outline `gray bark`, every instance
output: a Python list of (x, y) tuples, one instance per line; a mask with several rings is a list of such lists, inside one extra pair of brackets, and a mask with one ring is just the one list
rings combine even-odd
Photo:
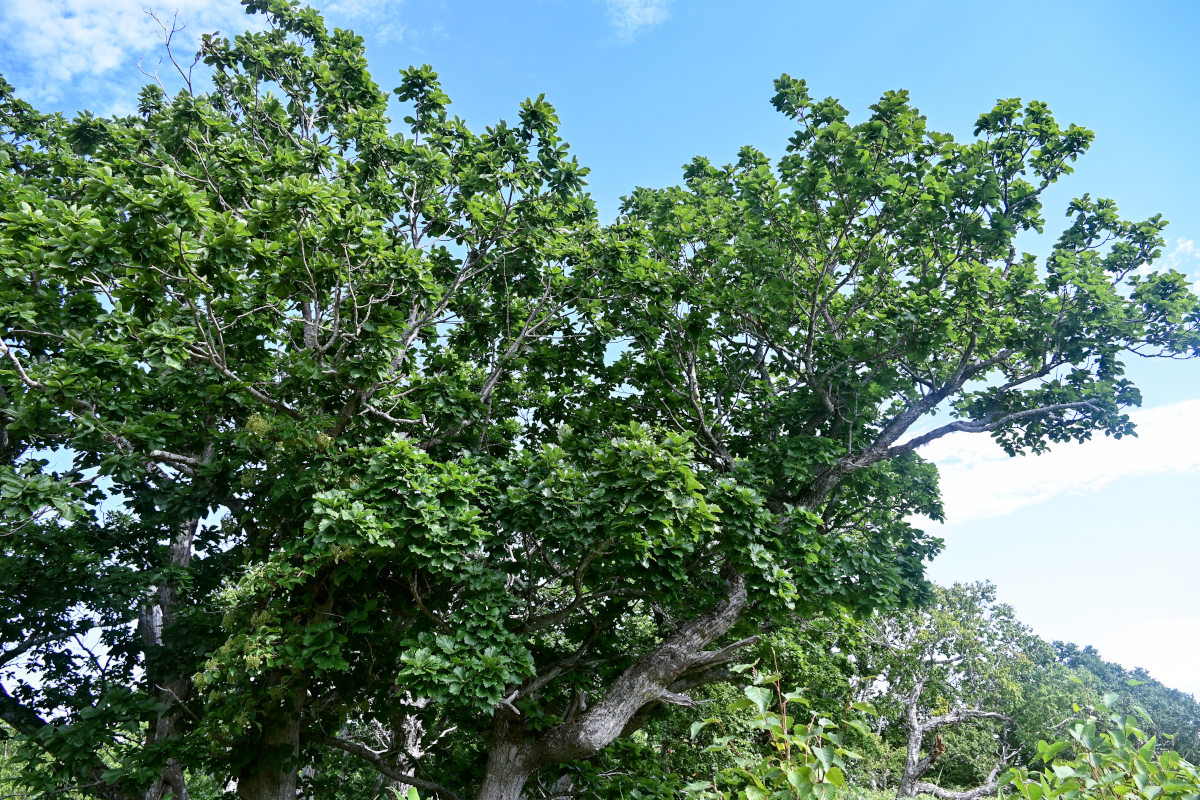
[(897, 788), (896, 798), (909, 798), (921, 793), (932, 794), (944, 800), (974, 800), (995, 793), (997, 786), (994, 773), (990, 780), (982, 786), (963, 792), (953, 792), (920, 780), (936, 760), (938, 754), (932, 753), (922, 757), (921, 752), (926, 735), (943, 727), (970, 720), (987, 718), (1008, 719), (1003, 713), (969, 709), (956, 709), (947, 714), (922, 720), (919, 716), (919, 699), (924, 686), (924, 680), (918, 680), (906, 700), (907, 727), (909, 732), (904, 770)]
[(475, 800), (518, 800), (529, 776), (540, 766), (577, 760), (593, 755), (629, 730), (644, 708), (665, 701), (679, 703), (677, 692), (670, 687), (685, 675), (702, 672), (734, 658), (738, 649), (756, 641), (755, 637), (710, 652), (704, 649), (730, 629), (746, 605), (745, 580), (733, 570), (727, 570), (725, 575), (730, 585), (727, 597), (703, 614), (687, 622), (617, 677), (606, 693), (584, 711), (543, 733), (534, 735), (527, 732), (524, 721), (511, 701), (497, 706), (493, 724), (487, 769)]
[(496, 710), (489, 746), (489, 754), (484, 780), (476, 796), (476, 800), (518, 800), (528, 778), (540, 764), (535, 739), (528, 736), (522, 719), (505, 706)]
[(965, 791), (956, 791), (944, 789), (932, 783), (921, 781), (915, 783), (915, 792), (921, 794), (930, 794), (942, 800), (976, 800), (996, 794), (999, 786), (998, 781), (994, 779), (982, 785)]
[[(194, 686), (190, 675), (165, 675), (154, 669), (147, 669), (147, 678), (150, 693), (164, 706), (147, 734), (147, 746), (177, 736), (180, 731), (182, 705), (192, 694)], [(163, 647), (163, 632), (170, 629), (178, 614), (179, 606), (176, 585), (170, 580), (166, 580), (154, 589), (151, 599), (139, 612), (139, 628), (146, 654)], [(173, 800), (190, 800), (183, 768), (178, 759), (170, 758), (163, 770), (144, 794), (144, 800), (161, 800), (169, 793)], [(178, 525), (171, 540), (169, 563), (172, 570), (190, 567), (195, 537), (201, 524), (200, 518), (191, 518)], [(197, 464), (207, 464), (213, 459), (215, 451), (212, 441), (206, 444)]]
[[(164, 706), (147, 734), (147, 746), (178, 735), (181, 714), (180, 705), (192, 694), (193, 686), (189, 676), (166, 676), (151, 668), (146, 674), (150, 691)], [(178, 605), (175, 587), (168, 581), (155, 589), (152, 602), (143, 607), (139, 614), (139, 628), (147, 654), (163, 646), (163, 630), (169, 628), (177, 615)], [(172, 758), (144, 794), (145, 800), (162, 800), (169, 792), (173, 800), (189, 800), (190, 795), (187, 788), (183, 769), (178, 760)], [(192, 519), (184, 522), (178, 527), (171, 543), (170, 566), (185, 569), (190, 564), (194, 537), (200, 520)]]

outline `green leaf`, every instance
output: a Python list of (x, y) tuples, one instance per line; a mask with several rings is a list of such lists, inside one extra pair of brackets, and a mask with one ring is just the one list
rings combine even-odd
[(826, 783), (816, 783), (811, 785), (812, 795), (819, 800), (833, 800), (836, 796), (836, 790), (833, 785)]
[(747, 699), (751, 701), (758, 710), (760, 714), (765, 714), (773, 698), (773, 693), (771, 689), (758, 686), (747, 686), (742, 690)]
[(1074, 767), (1067, 765), (1054, 764), (1051, 768), (1060, 781), (1075, 776), (1075, 771)]

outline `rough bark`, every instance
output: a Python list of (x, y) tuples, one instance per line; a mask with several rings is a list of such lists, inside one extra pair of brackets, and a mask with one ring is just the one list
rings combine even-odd
[(756, 637), (711, 652), (703, 649), (730, 629), (746, 605), (745, 580), (733, 570), (727, 570), (725, 576), (729, 582), (728, 596), (705, 613), (687, 622), (618, 676), (605, 694), (585, 711), (541, 734), (533, 735), (527, 732), (523, 719), (512, 704), (500, 704), (495, 711), (486, 773), (475, 800), (518, 800), (529, 775), (541, 766), (572, 761), (593, 755), (627, 731), (644, 708), (665, 701), (680, 702), (670, 687), (685, 675), (704, 671), (735, 657), (738, 649), (755, 641)]
[(524, 721), (507, 707), (501, 707), (496, 710), (489, 745), (489, 755), (484, 779), (475, 800), (519, 800), (523, 788), (528, 778), (539, 765), (536, 739), (527, 735)]
[(296, 714), (283, 714), (276, 718), (267, 720), (253, 759), (239, 773), (237, 781), (238, 796), (243, 800), (296, 800), (299, 771), (298, 761), (301, 724)]
[(975, 800), (997, 794), (999, 784), (997, 780), (993, 779), (986, 783), (969, 790), (959, 791), (947, 790), (929, 782), (919, 781), (915, 784), (915, 793), (932, 795), (942, 800)]

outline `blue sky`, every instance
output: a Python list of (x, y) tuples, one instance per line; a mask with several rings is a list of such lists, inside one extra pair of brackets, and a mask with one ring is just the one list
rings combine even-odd
[[(559, 110), (563, 134), (591, 173), (590, 187), (605, 218), (615, 214), (621, 196), (637, 185), (659, 186), (678, 182), (681, 165), (699, 153), (723, 164), (745, 143), (777, 156), (790, 128), (769, 106), (772, 80), (784, 71), (807, 80), (815, 96), (834, 95), (859, 115), (887, 89), (907, 88), (934, 128), (967, 137), (977, 116), (1001, 96), (1045, 100), (1059, 118), (1097, 131), (1091, 151), (1047, 198), (1048, 237), (1025, 246), (1041, 252), (1060, 227), (1066, 201), (1085, 192), (1114, 198), (1127, 216), (1141, 218), (1160, 212), (1171, 222), (1163, 262), (1200, 280), (1200, 157), (1196, 152), (1200, 115), (1200, 4), (1192, 2), (888, 2), (828, 3), (677, 0), (321, 0), (317, 4), (332, 22), (364, 34), (376, 80), (390, 87), (400, 66), (429, 62), (440, 72), (455, 111), (477, 129), (505, 117), (512, 119), (521, 100), (544, 92)], [(1131, 364), (1145, 397), (1139, 439), (1062, 447), (1039, 459), (1008, 459), (984, 438), (945, 439), (926, 452), (942, 466), (948, 514), (946, 552), (930, 568), (937, 581), (988, 579), (1041, 635), (1096, 645), (1107, 658), (1148, 669), (1170, 685), (1200, 693), (1200, 363)], [(0, 72), (40, 108), (123, 113), (132, 109), (136, 91), (158, 59), (154, 23), (143, 13), (148, 0), (0, 0)], [(178, 0), (158, 7), (166, 20), (176, 11), (188, 27), (176, 40), (184, 51), (203, 30), (234, 32), (248, 25), (235, 0)]]

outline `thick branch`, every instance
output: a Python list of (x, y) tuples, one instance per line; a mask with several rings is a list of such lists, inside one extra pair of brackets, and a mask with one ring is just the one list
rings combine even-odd
[(931, 718), (920, 723), (919, 729), (924, 733), (946, 726), (970, 720), (986, 718), (1001, 719), (1008, 719), (1008, 716), (1002, 713), (972, 709), (957, 709), (945, 715)]
[(167, 463), (175, 467), (183, 468), (190, 472), (201, 465), (202, 462), (196, 458), (161, 450), (152, 450), (146, 455), (150, 459), (156, 461)]
[(597, 752), (619, 736), (630, 721), (647, 704), (659, 702), (674, 682), (694, 668), (712, 666), (714, 658), (732, 657), (728, 648), (706, 653), (703, 648), (726, 632), (735, 622), (746, 605), (746, 590), (744, 578), (730, 568), (725, 575), (730, 582), (729, 596), (707, 612), (688, 622), (621, 674), (602, 698), (586, 712), (570, 723), (563, 723), (548, 731), (536, 744), (538, 760), (542, 763), (559, 763), (589, 756)]
[(917, 715), (917, 701), (924, 681), (919, 681), (917, 686), (907, 699), (908, 736), (906, 761), (897, 797), (911, 797), (920, 792), (928, 792), (946, 800), (974, 800), (995, 791), (994, 781), (995, 773), (990, 777), (988, 784), (964, 793), (939, 794), (935, 791), (918, 788), (923, 785), (919, 780), (930, 768), (941, 751), (937, 749), (922, 758), (920, 754), (925, 735), (945, 726), (976, 719), (990, 718), (999, 719), (1009, 719), (1004, 713), (963, 708), (954, 710), (946, 714), (919, 721)]
[[(621, 733), (622, 738), (627, 737), (644, 727), (664, 704), (684, 705), (690, 707), (698, 706), (707, 701), (695, 701), (685, 693), (693, 689), (719, 682), (728, 682), (733, 680), (734, 674), (725, 666), (714, 666), (700, 671), (688, 673), (670, 685), (657, 700), (651, 702), (644, 706), (627, 722)], [(739, 645), (750, 640), (742, 640)], [(759, 637), (752, 637), (756, 642)]]
[(998, 781), (993, 780), (983, 785), (964, 791), (947, 790), (931, 783), (922, 781), (914, 784), (916, 793), (933, 795), (941, 800), (974, 800), (996, 794), (999, 786)]
[[(931, 411), (963, 385), (968, 379), (996, 360), (991, 359), (971, 365), (977, 340), (973, 333), (955, 371), (943, 384), (939, 389), (925, 396), (901, 413), (885, 426), (872, 446), (871, 451), (882, 451), (888, 448), (923, 415)], [(1004, 350), (1001, 354), (1005, 359), (1012, 352)]]
[[(698, 654), (688, 670), (689, 675), (700, 670), (708, 670), (708, 668), (727, 663), (737, 657), (738, 653), (748, 647), (757, 643), (761, 640), (761, 636), (756, 634), (733, 643), (714, 651), (705, 651)], [(718, 679), (714, 678), (704, 682), (711, 682)]]
[(23, 705), (9, 694), (0, 682), (0, 719), (25, 736), (32, 737), (48, 724), (34, 711)]

